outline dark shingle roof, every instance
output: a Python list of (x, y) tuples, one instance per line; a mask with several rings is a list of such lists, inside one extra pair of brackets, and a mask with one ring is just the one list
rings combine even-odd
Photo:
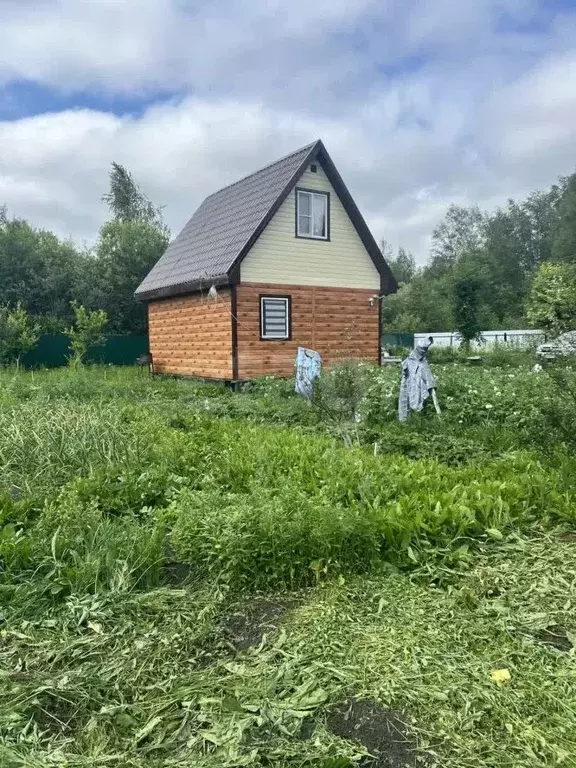
[(320, 161), (381, 277), (382, 292), (389, 293), (396, 290), (396, 282), (364, 220), (321, 141), (318, 140), (234, 183), (208, 196), (134, 293), (138, 299), (146, 300), (187, 293), (212, 284), (225, 284), (231, 281), (234, 271), (292, 188), (308, 164), (316, 159)]
[(313, 152), (319, 142), (315, 142), (214, 193), (206, 198), (183, 229), (137, 289), (136, 294), (140, 299), (166, 291), (166, 296), (185, 286), (201, 282), (223, 282), (243, 248), (292, 180), (299, 175), (302, 166)]

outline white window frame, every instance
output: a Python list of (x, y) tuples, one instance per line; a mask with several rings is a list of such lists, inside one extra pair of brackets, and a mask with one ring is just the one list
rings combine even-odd
[[(296, 233), (297, 237), (320, 240), (329, 240), (329, 222), (330, 208), (329, 193), (296, 188)], [(314, 227), (314, 222), (315, 200), (322, 199), (324, 208), (325, 218), (325, 231), (324, 235), (316, 235), (313, 233)], [(300, 195), (307, 195), (310, 199), (310, 214), (300, 214)], [(300, 231), (300, 217), (302, 216), (310, 219), (310, 233), (305, 233)]]
[[(260, 295), (260, 336), (261, 340), (290, 340), (291, 320), (290, 314), (291, 310), (291, 302), (290, 297), (286, 296), (268, 295)], [(265, 333), (265, 305), (267, 301), (273, 301), (277, 303), (283, 303), (285, 307), (285, 315), (286, 319), (284, 333)]]

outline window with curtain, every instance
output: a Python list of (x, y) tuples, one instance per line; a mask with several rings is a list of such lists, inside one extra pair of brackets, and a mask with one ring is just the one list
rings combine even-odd
[(328, 193), (319, 193), (303, 190), (297, 190), (296, 204), (297, 206), (297, 236), (318, 239), (328, 239)]

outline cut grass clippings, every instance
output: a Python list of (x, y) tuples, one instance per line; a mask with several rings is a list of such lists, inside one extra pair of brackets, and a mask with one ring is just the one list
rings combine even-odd
[[(237, 609), (222, 595), (202, 588), (71, 599), (33, 622), (8, 623), (2, 634), (1, 664), (4, 671), (0, 707), (4, 755), (16, 765), (209, 766), (265, 765), (286, 766), (328, 766), (353, 764), (373, 749), (376, 742), (335, 734), (334, 716), (350, 699), (374, 702), (404, 724), (403, 750), (416, 748), (418, 757), (448, 768), (573, 766), (576, 753), (576, 672), (573, 656), (540, 643), (532, 634), (540, 627), (572, 623), (576, 583), (567, 584), (561, 572), (576, 571), (576, 548), (548, 535), (537, 535), (487, 547), (474, 568), (451, 590), (440, 590), (400, 574), (360, 577), (321, 586), (300, 595), (300, 602), (257, 644), (238, 651), (231, 649), (221, 628)], [(505, 668), (510, 680), (499, 684), (492, 679), (492, 671)], [(304, 724), (311, 738), (300, 738)], [(534, 573), (548, 574), (536, 583)]]

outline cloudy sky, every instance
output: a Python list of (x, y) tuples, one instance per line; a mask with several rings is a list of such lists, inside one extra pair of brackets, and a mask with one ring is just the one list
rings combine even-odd
[(165, 206), (165, 216), (175, 235), (206, 194), (318, 137), (323, 139), (376, 236), (411, 248), (421, 263), (427, 258), (430, 233), (450, 202), (494, 207), (510, 196), (520, 196), (576, 169), (576, 0), (0, 0), (0, 203), (6, 203), (11, 213), (81, 242), (92, 243), (107, 212), (100, 200), (112, 159), (128, 166), (152, 201)]

